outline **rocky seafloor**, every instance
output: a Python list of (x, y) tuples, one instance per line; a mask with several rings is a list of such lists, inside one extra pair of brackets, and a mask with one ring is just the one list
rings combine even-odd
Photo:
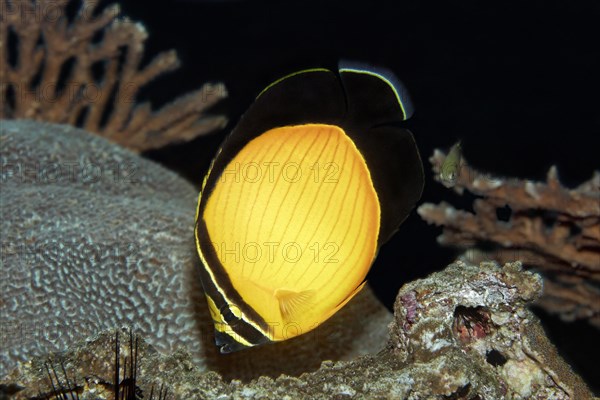
[[(271, 399), (323, 398), (474, 399), (585, 399), (593, 397), (584, 383), (559, 356), (535, 317), (526, 307), (543, 293), (540, 276), (522, 270), (519, 263), (473, 265), (459, 261), (430, 277), (404, 285), (397, 296), (393, 318), (368, 289), (318, 330), (293, 340), (225, 356), (219, 355), (212, 341), (212, 328), (198, 279), (193, 235), (196, 189), (172, 172), (91, 134), (66, 126), (23, 121), (0, 121), (2, 264), (0, 302), (1, 365), (0, 398), (53, 398), (114, 399), (116, 384), (127, 380), (139, 397), (154, 398), (161, 387), (170, 399), (258, 398)], [(117, 328), (129, 325), (134, 333), (130, 343), (127, 330)], [(126, 378), (127, 365), (136, 379)]]
[[(537, 319), (527, 308), (527, 304), (541, 295), (542, 283), (539, 276), (522, 270), (518, 262), (500, 267), (490, 262), (475, 266), (458, 261), (430, 277), (407, 284), (400, 290), (395, 305), (395, 319), (389, 326), (389, 340), (383, 350), (376, 354), (362, 356), (350, 361), (324, 361), (318, 370), (295, 377), (284, 375), (274, 378), (263, 376), (248, 382), (224, 380), (217, 372), (200, 370), (185, 349), (170, 355), (163, 355), (142, 340), (130, 341), (126, 330), (121, 332), (119, 359), (125, 371), (132, 358), (136, 360), (136, 387), (139, 394), (157, 392), (159, 387), (175, 399), (294, 399), (305, 398), (318, 399), (345, 398), (396, 399), (592, 399), (591, 394), (584, 383), (557, 354), (556, 350), (546, 337)], [(62, 387), (62, 394), (78, 392), (80, 399), (114, 399), (115, 355), (116, 331), (107, 331), (80, 343), (64, 353), (36, 358), (23, 364), (2, 382), (4, 390), (14, 393), (14, 398), (52, 398), (57, 387)], [(281, 359), (282, 363), (296, 361)]]

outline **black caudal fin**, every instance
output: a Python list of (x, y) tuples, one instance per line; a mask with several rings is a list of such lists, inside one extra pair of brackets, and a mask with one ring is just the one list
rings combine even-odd
[(386, 126), (376, 126), (361, 134), (351, 135), (366, 161), (378, 196), (381, 208), (381, 223), (378, 244), (383, 244), (390, 238), (410, 212), (421, 196), (424, 184), (424, 171), (422, 161), (412, 133), (408, 130), (392, 125)]
[(339, 70), (345, 93), (347, 104), (347, 123), (362, 128), (405, 120), (411, 117), (413, 113), (413, 106), (407, 90), (400, 80), (389, 70), (357, 62), (341, 61), (339, 65)]

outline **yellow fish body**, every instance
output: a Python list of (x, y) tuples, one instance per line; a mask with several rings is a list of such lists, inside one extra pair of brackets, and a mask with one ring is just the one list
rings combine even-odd
[(195, 233), (198, 253), (202, 261), (201, 278), (215, 327), (216, 341), (222, 354), (265, 343), (289, 339), (314, 329), (345, 305), (365, 285), (365, 278), (379, 248), (398, 228), (420, 197), (423, 185), (423, 166), (412, 134), (396, 124), (412, 115), (412, 107), (402, 86), (389, 71), (352, 64), (341, 64), (338, 74), (325, 69), (304, 70), (285, 77), (268, 86), (258, 97), (219, 150), (204, 180), (198, 204)]

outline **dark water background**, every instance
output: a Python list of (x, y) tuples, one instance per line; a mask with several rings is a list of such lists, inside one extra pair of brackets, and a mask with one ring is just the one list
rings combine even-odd
[[(553, 1), (405, 1), (352, 3), (345, 1), (274, 2), (240, 1), (122, 1), (124, 14), (144, 23), (149, 33), (147, 62), (160, 50), (177, 49), (183, 65), (180, 70), (153, 83), (141, 96), (158, 105), (201, 86), (206, 81), (223, 81), (227, 86), (230, 97), (213, 110), (227, 114), (232, 122), (222, 133), (147, 155), (178, 171), (198, 184), (221, 141), (255, 97), (270, 82), (292, 71), (318, 66), (335, 69), (339, 58), (361, 60), (391, 68), (410, 90), (417, 111), (407, 126), (413, 131), (424, 159), (430, 156), (434, 147), (446, 148), (461, 138), (466, 158), (479, 169), (501, 175), (543, 180), (550, 165), (557, 164), (561, 180), (571, 187), (589, 178), (594, 169), (600, 169), (600, 4), (597, 0)], [(383, 248), (368, 278), (380, 297), (390, 308), (399, 287), (405, 282), (424, 275), (452, 261), (454, 252), (437, 246), (435, 238), (441, 230), (427, 225), (415, 214), (408, 219), (394, 239)], [(599, 331), (584, 322), (567, 324), (540, 311), (547, 331), (563, 356), (600, 392), (600, 361)], [(464, 208), (468, 203), (433, 181), (426, 162), (427, 180), (422, 201), (435, 202), (446, 200)]]

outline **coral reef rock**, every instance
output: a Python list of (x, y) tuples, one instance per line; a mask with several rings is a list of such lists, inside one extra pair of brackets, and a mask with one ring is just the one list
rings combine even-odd
[[(74, 125), (96, 133), (137, 152), (161, 147), (172, 143), (192, 140), (196, 137), (224, 127), (227, 121), (226, 117), (206, 115), (205, 111), (228, 94), (223, 84), (207, 84), (165, 106), (157, 112), (153, 112), (150, 103), (136, 104), (137, 93), (146, 85), (160, 75), (178, 68), (179, 62), (175, 51), (161, 53), (147, 66), (140, 68), (148, 35), (143, 25), (120, 16), (120, 6), (115, 3), (98, 12), (99, 0), (48, 0), (18, 1), (0, 0), (0, 100), (0, 119), (23, 118)], [(78, 11), (73, 17), (69, 16), (69, 7), (76, 3), (80, 4)]]
[(387, 337), (386, 326), (392, 318), (391, 314), (374, 296), (370, 290), (363, 290), (359, 296), (312, 334), (304, 335), (276, 346), (264, 346), (225, 356), (220, 355), (214, 343), (213, 326), (199, 280), (199, 262), (194, 242), (194, 220), (198, 193), (196, 188), (172, 172), (100, 137), (70, 126), (30, 121), (0, 120), (0, 227), (1, 231), (0, 292), (0, 377), (32, 357), (65, 350), (78, 341), (107, 329), (130, 326), (158, 351), (167, 354), (184, 347), (200, 372), (211, 368), (227, 378), (248, 379), (263, 375), (276, 376), (282, 373), (294, 375), (317, 369), (323, 360), (346, 360), (382, 349)]
[[(442, 272), (436, 273), (425, 279), (406, 284), (400, 291), (395, 304), (395, 322), (391, 327), (391, 342), (394, 354), (403, 361), (412, 363), (428, 374), (426, 380), (417, 373), (407, 374), (406, 378), (413, 386), (410, 398), (426, 398), (431, 395), (443, 395), (458, 399), (589, 399), (591, 395), (585, 384), (560, 357), (545, 335), (537, 317), (526, 308), (527, 304), (537, 299), (542, 294), (542, 281), (539, 275), (523, 271), (519, 262), (506, 264), (500, 269), (494, 262), (481, 263), (479, 267), (458, 261)], [(423, 395), (414, 396), (419, 390)]]
[(244, 383), (238, 380), (228, 381), (215, 372), (201, 372), (183, 350), (169, 356), (160, 355), (141, 339), (127, 339), (127, 331), (121, 332), (119, 344), (115, 331), (104, 332), (74, 346), (68, 353), (39, 357), (23, 364), (0, 384), (0, 390), (16, 399), (29, 397), (52, 398), (57, 392), (65, 395), (77, 392), (80, 399), (114, 399), (115, 375), (122, 386), (135, 382), (131, 390), (150, 398), (160, 390), (169, 399), (328, 399), (494, 399), (591, 399), (592, 395), (581, 380), (558, 355), (544, 334), (539, 322), (526, 306), (541, 294), (542, 284), (540, 276), (521, 270), (520, 263), (508, 264), (501, 268), (494, 263), (484, 263), (479, 266), (456, 262), (443, 271), (406, 285), (400, 290), (395, 305), (395, 319), (390, 325), (390, 338), (385, 349), (376, 354), (363, 356), (351, 361), (323, 362), (319, 370), (296, 377), (282, 375), (276, 378), (263, 377)]
[[(547, 311), (558, 315), (565, 321), (583, 319), (600, 328), (600, 172), (596, 171), (590, 180), (573, 189), (566, 188), (560, 184), (556, 167), (549, 169), (546, 182), (496, 177), (473, 169), (463, 158), (454, 169), (458, 172), (453, 182), (445, 181), (442, 169), (447, 166), (445, 154), (437, 149), (430, 159), (436, 180), (460, 194), (466, 190), (478, 197), (473, 203), (474, 213), (456, 209), (446, 202), (436, 205), (427, 202), (418, 208), (418, 212), (425, 221), (443, 227), (443, 233), (437, 238), (440, 244), (461, 248), (467, 252), (462, 256), (472, 262), (486, 260), (501, 263), (517, 260), (522, 261), (524, 266), (541, 272), (544, 277), (544, 294), (536, 303)], [(486, 243), (485, 249), (476, 248), (481, 243)]]

